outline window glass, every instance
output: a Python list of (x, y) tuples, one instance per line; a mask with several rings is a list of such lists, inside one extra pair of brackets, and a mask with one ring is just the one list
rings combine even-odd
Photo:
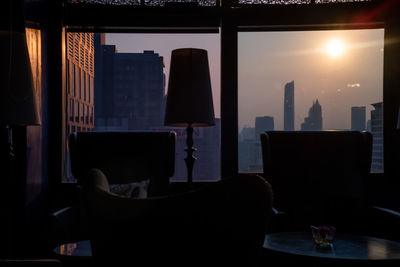
[(239, 172), (262, 172), (262, 160), (259, 133), (268, 130), (293, 130), (297, 131), (318, 130), (367, 130), (373, 134), (372, 172), (383, 172), (383, 63), (384, 29), (369, 29), (368, 30), (269, 32), (239, 32), (238, 37), (238, 72)]
[[(117, 130), (173, 130), (177, 133), (176, 146), (175, 171), (172, 181), (187, 181), (187, 172), (184, 159), (186, 155), (186, 128), (164, 126), (164, 118), (170, 61), (172, 50), (179, 48), (199, 48), (207, 50), (211, 77), (216, 126), (194, 128), (194, 146), (198, 150), (193, 154), (197, 159), (194, 165), (193, 174), (193, 181), (220, 180), (220, 39), (219, 34), (128, 34), (94, 33), (66, 33), (70, 36), (66, 40), (72, 44), (65, 47), (72, 49), (67, 53), (68, 57), (69, 70), (77, 69), (77, 74), (75, 86), (81, 85), (84, 93), (74, 95), (68, 94), (68, 99), (79, 103), (78, 121), (68, 121), (67, 137), (76, 129), (92, 131)], [(67, 154), (67, 173), (65, 181), (74, 181), (69, 164), (69, 158)]]

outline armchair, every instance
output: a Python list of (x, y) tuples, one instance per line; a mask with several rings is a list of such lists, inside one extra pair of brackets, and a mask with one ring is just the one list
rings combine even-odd
[(70, 156), (72, 173), (77, 180), (79, 184), (83, 184), (88, 171), (93, 168), (97, 168), (104, 172), (108, 179), (110, 184), (120, 184), (150, 180), (148, 191), (149, 196), (153, 196), (165, 194), (168, 190), (170, 179), (174, 174), (175, 142), (175, 132), (131, 131), (118, 131), (114, 132), (110, 131), (100, 132), (78, 132), (72, 133), (69, 139)]
[(391, 217), (390, 221), (400, 223), (399, 218), (374, 207), (370, 201), (366, 185), (366, 180), (370, 172), (372, 149), (372, 136), (370, 132), (347, 131), (268, 131), (261, 134), (261, 139), (264, 177), (269, 181), (274, 191), (274, 206), (280, 213), (284, 223), (280, 223), (275, 231), (300, 230), (309, 230), (310, 224), (334, 224), (340, 232), (355, 232), (393, 239), (399, 238), (384, 231), (391, 225), (382, 226), (383, 219)]
[(261, 176), (242, 175), (223, 180), (210, 185), (186, 192), (147, 198), (128, 198), (115, 195), (109, 191), (108, 179), (103, 172), (97, 169), (91, 169), (86, 178), (86, 195), (85, 200), (87, 204), (90, 236), (93, 257), (96, 263), (107, 263), (113, 266), (125, 266), (127, 262), (142, 266), (257, 266), (267, 228), (268, 222), (271, 215), (272, 193), (270, 186)]
[(76, 191), (76, 197), (71, 205), (51, 213), (48, 221), (49, 237), (52, 248), (61, 243), (71, 242), (88, 238), (87, 212), (82, 198), (86, 175), (91, 168), (98, 168), (106, 174), (111, 184), (122, 184), (149, 180), (148, 196), (164, 195), (168, 190), (170, 185), (170, 177), (174, 175), (175, 141), (175, 133), (167, 131), (163, 132), (137, 131), (94, 131), (92, 132), (75, 132), (70, 135), (69, 140), (70, 157), (72, 173), (77, 180)]
[[(270, 185), (261, 176), (240, 175), (178, 193), (170, 189), (169, 178), (173, 175), (175, 154), (175, 134), (168, 132), (78, 132), (70, 136), (70, 151), (72, 172), (77, 179), (81, 190), (79, 219), (84, 225), (85, 240), (90, 238), (94, 263), (126, 266), (127, 262), (133, 265), (148, 266), (257, 266), (272, 209), (272, 193)], [(110, 191), (110, 184), (139, 181), (150, 178), (149, 191), (147, 197), (132, 198), (119, 195)], [(70, 209), (66, 209), (67, 213), (72, 213)]]

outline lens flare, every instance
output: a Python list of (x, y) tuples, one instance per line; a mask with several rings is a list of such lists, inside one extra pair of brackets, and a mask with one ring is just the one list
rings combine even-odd
[(345, 45), (343, 41), (336, 39), (332, 40), (330, 40), (327, 44), (325, 48), (326, 53), (330, 56), (334, 58), (336, 58), (340, 56), (344, 53), (345, 49)]

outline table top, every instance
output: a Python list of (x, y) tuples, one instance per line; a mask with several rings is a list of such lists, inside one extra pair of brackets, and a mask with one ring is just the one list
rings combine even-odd
[(361, 260), (400, 260), (400, 243), (388, 240), (366, 236), (343, 234), (336, 234), (334, 240), (332, 247), (322, 248), (315, 245), (311, 232), (281, 232), (277, 233), (267, 234), (265, 238), (263, 248), (275, 251), (295, 255), (325, 258)]
[(79, 241), (75, 242), (62, 244), (58, 246), (54, 249), (54, 253), (62, 257), (85, 259), (91, 259), (92, 255), (91, 245), (89, 240), (82, 240), (84, 241)]

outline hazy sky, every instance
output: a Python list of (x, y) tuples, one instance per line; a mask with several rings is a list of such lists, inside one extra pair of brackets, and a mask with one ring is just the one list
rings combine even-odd
[[(238, 38), (238, 71), (239, 127), (247, 126), (254, 127), (255, 116), (274, 116), (276, 130), (283, 129), (283, 103), (284, 87), (287, 82), (294, 81), (295, 85), (295, 129), (298, 130), (313, 102), (318, 98), (322, 108), (323, 123), (324, 129), (350, 129), (351, 106), (366, 106), (368, 120), (370, 118), (371, 104), (383, 101), (383, 45), (384, 29), (375, 30), (272, 32), (240, 32)], [(174, 49), (187, 47), (207, 49), (208, 53), (215, 111), (216, 117), (220, 117), (220, 34), (106, 34), (106, 44), (116, 44), (118, 52), (140, 53), (146, 50), (153, 50), (165, 59), (165, 73), (168, 80), (171, 51)], [(325, 47), (333, 38), (343, 43), (343, 52), (335, 58), (325, 51)]]
[[(372, 30), (288, 32), (253, 32), (239, 33), (238, 44), (239, 124), (240, 128), (244, 126), (254, 127), (254, 117), (259, 116), (274, 116), (275, 130), (283, 130), (283, 115), (284, 87), (287, 82), (294, 81), (295, 87), (295, 130), (299, 130), (314, 100), (318, 99), (322, 107), (323, 129), (349, 129), (351, 125), (351, 106), (365, 106), (367, 111), (366, 118), (370, 119), (371, 104), (383, 101), (383, 41), (384, 33), (382, 29)], [(337, 40), (342, 43), (342, 53), (334, 58), (326, 50), (326, 46), (332, 40)]]

